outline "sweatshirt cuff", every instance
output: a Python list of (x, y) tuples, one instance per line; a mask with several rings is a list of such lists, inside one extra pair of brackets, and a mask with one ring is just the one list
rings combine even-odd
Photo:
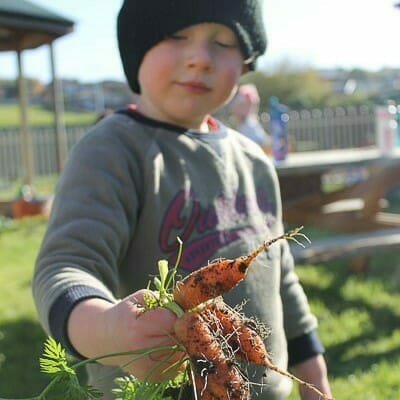
[(77, 285), (69, 288), (58, 297), (50, 308), (49, 317), (49, 325), (51, 336), (58, 342), (59, 342), (68, 353), (79, 359), (84, 359), (85, 357), (80, 354), (75, 350), (70, 341), (67, 334), (67, 324), (70, 313), (77, 303), (86, 299), (93, 298), (100, 298), (110, 302), (110, 303), (114, 303), (114, 299), (111, 298), (101, 290), (89, 286), (81, 285)]
[(288, 351), (289, 361), (288, 359), (289, 366), (292, 366), (298, 364), (319, 354), (323, 354), (325, 350), (320, 340), (316, 331), (313, 331), (298, 337), (288, 340)]

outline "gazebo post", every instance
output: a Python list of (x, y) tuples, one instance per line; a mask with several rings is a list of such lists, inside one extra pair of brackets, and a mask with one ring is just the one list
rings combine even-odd
[(55, 60), (54, 48), (53, 43), (49, 43), (51, 67), (52, 81), (53, 102), (54, 108), (54, 121), (56, 144), (56, 151), (57, 171), (59, 175), (64, 165), (67, 152), (67, 142), (65, 126), (64, 119), (64, 104), (62, 92), (62, 86), (61, 82), (57, 77), (56, 71)]
[(32, 149), (32, 143), (29, 129), (28, 128), (27, 103), (27, 94), (24, 75), (23, 71), (22, 60), (22, 51), (18, 49), (17, 53), (18, 69), (18, 86), (19, 98), (21, 121), (20, 127), (21, 141), (21, 154), (23, 170), (23, 183), (31, 186), (33, 179), (33, 172)]
[(24, 184), (32, 185), (35, 162), (31, 136), (28, 127), (27, 104), (27, 98), (22, 65), (21, 52), (27, 49), (34, 49), (45, 44), (50, 44), (50, 50), (54, 99), (56, 147), (55, 151), (57, 159), (57, 171), (60, 172), (66, 157), (66, 138), (63, 117), (63, 97), (61, 91), (61, 84), (56, 78), (54, 57), (52, 45), (55, 40), (73, 31), (74, 22), (29, 0), (6, 1), (0, 0), (0, 25), (1, 29), (0, 42), (0, 51), (16, 51), (18, 59), (18, 88), (21, 113), (20, 133), (21, 141), (20, 147), (21, 157), (21, 176)]

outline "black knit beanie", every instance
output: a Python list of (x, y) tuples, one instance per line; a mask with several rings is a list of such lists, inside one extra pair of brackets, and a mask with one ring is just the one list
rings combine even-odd
[(265, 52), (267, 41), (262, 17), (261, 0), (124, 0), (118, 16), (117, 29), (119, 50), (125, 74), (130, 88), (137, 93), (141, 93), (138, 81), (138, 71), (145, 53), (155, 45), (170, 35), (189, 26), (201, 23), (218, 23), (228, 26), (237, 36), (245, 60), (249, 60), (248, 65), (250, 70), (254, 70), (256, 58)]

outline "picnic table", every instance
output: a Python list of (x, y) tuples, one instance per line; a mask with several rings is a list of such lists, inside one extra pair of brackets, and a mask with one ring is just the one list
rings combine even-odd
[[(385, 212), (385, 195), (390, 189), (400, 185), (400, 148), (396, 148), (392, 153), (383, 155), (376, 147), (366, 149), (351, 149), (292, 153), (282, 162), (277, 163), (276, 167), (281, 187), (283, 206), (283, 218), (286, 223), (298, 225), (307, 225), (330, 229), (341, 235), (321, 243), (316, 243), (306, 251), (296, 253), (299, 259), (308, 255), (308, 259), (315, 257), (314, 262), (319, 259), (313, 249), (322, 257), (325, 252), (331, 254), (331, 258), (353, 254), (365, 254), (378, 249), (400, 247), (400, 214), (392, 212)], [(324, 178), (329, 173), (341, 171), (345, 172), (357, 168), (363, 169), (365, 175), (356, 181), (337, 188), (325, 189)], [(363, 239), (368, 240), (369, 246), (365, 246)], [(371, 249), (371, 243), (377, 243)]]

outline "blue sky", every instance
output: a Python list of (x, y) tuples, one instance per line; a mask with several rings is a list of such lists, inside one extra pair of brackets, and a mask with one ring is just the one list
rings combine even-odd
[[(333, 2), (326, 2), (322, 0), (263, 0), (269, 46), (266, 54), (258, 64), (261, 69), (272, 70), (284, 61), (294, 65), (324, 68), (340, 67), (347, 68), (358, 67), (371, 70), (376, 70), (385, 67), (400, 67), (400, 53), (397, 48), (400, 35), (400, 10), (393, 7), (397, 0), (337, 0)], [(63, 78), (75, 78), (87, 83), (107, 79), (124, 80), (119, 58), (115, 36), (115, 17), (123, 0), (30, 0), (75, 21), (76, 25), (74, 32), (55, 41), (56, 65), (58, 75)], [(23, 58), (25, 75), (36, 78), (46, 82), (50, 79), (49, 50), (45, 45), (38, 49), (24, 52)], [(0, 56), (0, 78), (15, 78), (17, 74), (16, 57), (13, 52), (2, 52)]]

